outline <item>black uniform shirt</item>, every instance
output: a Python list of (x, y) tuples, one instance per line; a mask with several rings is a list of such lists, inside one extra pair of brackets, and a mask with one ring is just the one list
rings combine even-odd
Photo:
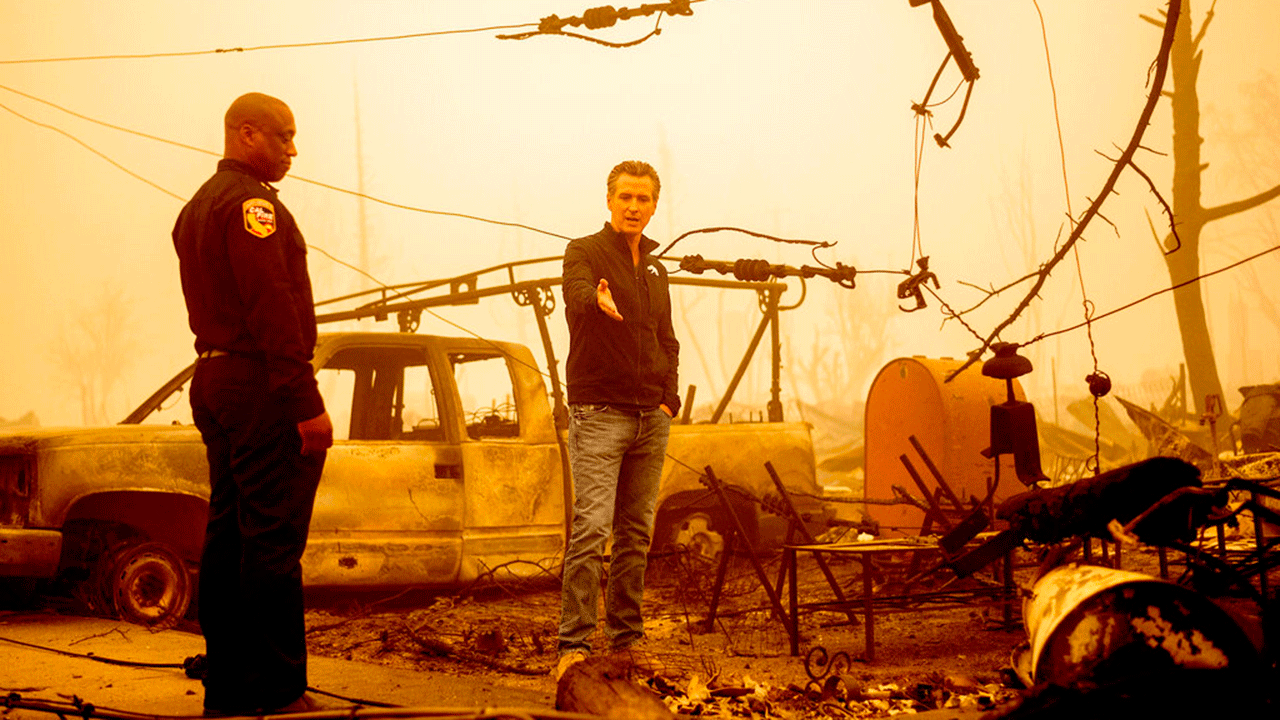
[(218, 162), (216, 174), (204, 183), (180, 213), (173, 231), (173, 242), (179, 258), (182, 285), (197, 353), (218, 350), (261, 358), (267, 365), (271, 393), (277, 395), (288, 417), (298, 422), (318, 416), (325, 410), (310, 363), (317, 335), (313, 298), (306, 262), (306, 244), (292, 216), (278, 199), (276, 189), (255, 177), (250, 165), (226, 157)]

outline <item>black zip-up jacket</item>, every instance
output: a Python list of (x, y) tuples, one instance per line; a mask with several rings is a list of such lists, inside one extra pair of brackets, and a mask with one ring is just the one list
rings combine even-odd
[(179, 214), (172, 235), (180, 266), (181, 282), (197, 353), (215, 350), (259, 358), (267, 364), (270, 391), (283, 404), (285, 415), (298, 423), (325, 412), (311, 363), (317, 336), (314, 302), (306, 261), (306, 243), (293, 217), (279, 200), (275, 188), (257, 178), (249, 165), (226, 157), (217, 164), (217, 172), (203, 184)]
[[(571, 343), (566, 364), (569, 403), (602, 403), (626, 409), (652, 409), (664, 403), (675, 415), (680, 409), (677, 381), (679, 344), (674, 335), (666, 269), (650, 254), (658, 244), (642, 235), (640, 263), (634, 267), (626, 240), (607, 222), (600, 232), (571, 241), (566, 249), (563, 264), (563, 290)], [(621, 323), (605, 314), (597, 305), (596, 288), (600, 279), (606, 279), (615, 304), (624, 319)]]

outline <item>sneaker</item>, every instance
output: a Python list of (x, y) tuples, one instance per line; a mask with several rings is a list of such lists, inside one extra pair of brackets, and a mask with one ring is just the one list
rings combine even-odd
[(574, 650), (560, 656), (555, 671), (555, 677), (557, 684), (569, 668), (587, 658), (587, 654), (579, 650)]

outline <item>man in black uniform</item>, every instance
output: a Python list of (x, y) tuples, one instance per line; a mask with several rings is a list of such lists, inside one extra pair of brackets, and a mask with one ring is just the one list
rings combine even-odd
[(215, 173), (183, 208), (173, 232), (189, 319), (199, 357), (191, 389), (192, 414), (205, 442), (210, 470), (211, 499), (199, 577), (198, 604), (208, 663), (204, 702), (206, 715), (308, 710), (316, 706), (307, 693), (306, 654), (300, 557), (304, 551), (314, 499), (333, 431), (310, 364), (317, 331), (303, 236), (269, 182), (281, 180), (290, 169), (296, 130), (290, 109), (278, 99), (252, 92), (236, 99), (225, 114), (225, 151)]

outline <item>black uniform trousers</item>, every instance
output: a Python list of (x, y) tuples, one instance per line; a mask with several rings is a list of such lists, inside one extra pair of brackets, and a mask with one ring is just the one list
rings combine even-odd
[(210, 471), (211, 499), (199, 575), (198, 616), (206, 643), (205, 708), (236, 714), (278, 708), (300, 697), (307, 688), (305, 631), (301, 566), (315, 497), (326, 454), (301, 455), (297, 423), (282, 416), (281, 403), (268, 392), (267, 365), (264, 360), (238, 355), (224, 355), (198, 361), (190, 395), (194, 419), (206, 446)]

